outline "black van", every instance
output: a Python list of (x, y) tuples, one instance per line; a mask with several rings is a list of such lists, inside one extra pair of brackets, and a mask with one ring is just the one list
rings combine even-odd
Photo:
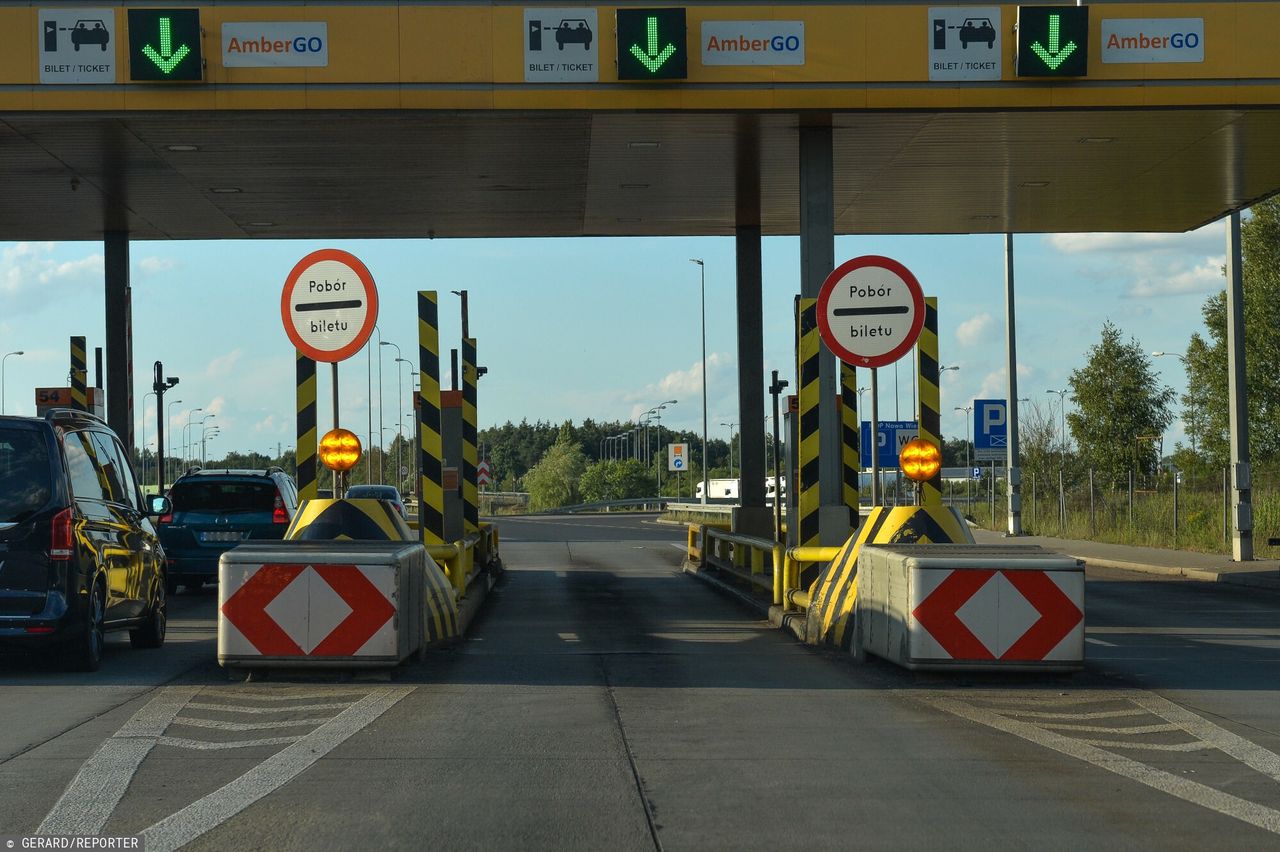
[(150, 516), (169, 511), (169, 499), (155, 496), (145, 504), (127, 454), (117, 437), (100, 419), (82, 412), (57, 408), (42, 418), (0, 416), (0, 648), (55, 648), (71, 668), (90, 671), (98, 669), (106, 630), (129, 629), (134, 648), (157, 648), (163, 644), (166, 627), (164, 556)]

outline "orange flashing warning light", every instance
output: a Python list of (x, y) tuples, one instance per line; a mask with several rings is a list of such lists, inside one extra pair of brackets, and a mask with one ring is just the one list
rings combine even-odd
[(320, 460), (328, 469), (338, 472), (348, 471), (358, 463), (362, 454), (362, 446), (358, 436), (348, 430), (339, 428), (330, 431), (323, 436), (319, 444), (318, 453)]
[(936, 445), (924, 439), (917, 438), (908, 442), (901, 451), (899, 459), (902, 472), (911, 480), (919, 482), (927, 481), (935, 476), (941, 469), (941, 451)]

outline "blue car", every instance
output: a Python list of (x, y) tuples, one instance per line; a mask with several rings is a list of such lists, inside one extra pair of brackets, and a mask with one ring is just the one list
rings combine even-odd
[(203, 583), (217, 581), (219, 560), (222, 554), (246, 540), (281, 540), (298, 509), (298, 491), (291, 477), (279, 467), (266, 470), (192, 470), (178, 479), (169, 492), (173, 512), (160, 517), (158, 530), (167, 560), (166, 580), (170, 594), (176, 593), (179, 586), (198, 589)]

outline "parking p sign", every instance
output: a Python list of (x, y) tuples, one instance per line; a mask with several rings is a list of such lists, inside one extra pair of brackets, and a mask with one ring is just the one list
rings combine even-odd
[(689, 443), (677, 443), (668, 445), (668, 471), (683, 471), (688, 469), (689, 465)]
[(973, 417), (974, 453), (975, 459), (1002, 461), (1006, 459), (1008, 446), (1008, 426), (1007, 401), (1003, 399), (974, 400)]

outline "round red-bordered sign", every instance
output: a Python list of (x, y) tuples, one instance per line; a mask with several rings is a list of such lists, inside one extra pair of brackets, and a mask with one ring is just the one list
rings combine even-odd
[(916, 277), (901, 263), (883, 256), (867, 255), (846, 261), (830, 273), (820, 289), (816, 307), (816, 317), (820, 333), (828, 348), (842, 361), (856, 367), (880, 367), (894, 362), (907, 353), (917, 340), (924, 321), (925, 309), (923, 292)]
[(323, 362), (339, 362), (357, 353), (369, 339), (378, 318), (378, 295), (372, 275), (359, 259), (347, 252), (336, 249), (322, 249), (311, 253), (299, 261), (288, 275), (282, 292), (281, 311), (285, 331), (293, 345), (307, 357)]

